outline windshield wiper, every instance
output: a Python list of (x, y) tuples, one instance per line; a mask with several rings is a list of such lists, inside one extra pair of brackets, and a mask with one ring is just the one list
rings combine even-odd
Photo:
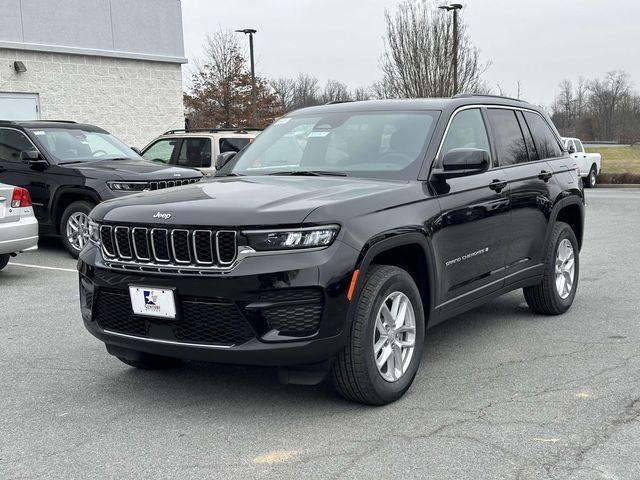
[(343, 172), (332, 171), (316, 170), (301, 170), (297, 171), (290, 171), (272, 172), (267, 175), (278, 175), (301, 176), (349, 176)]
[(246, 176), (246, 175), (234, 172), (229, 172), (227, 173), (216, 174), (212, 176), (215, 178), (228, 177), (235, 177)]
[(58, 165), (77, 164), (80, 163), (85, 163), (89, 161), (87, 160), (76, 160), (74, 161), (58, 162)]

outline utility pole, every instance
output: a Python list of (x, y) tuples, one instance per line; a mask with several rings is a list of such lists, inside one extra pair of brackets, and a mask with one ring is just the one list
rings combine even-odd
[(246, 28), (244, 29), (236, 30), (236, 32), (241, 33), (248, 34), (249, 36), (250, 55), (251, 75), (251, 91), (252, 107), (253, 127), (258, 128), (257, 100), (256, 95), (255, 69), (254, 56), (253, 35), (258, 31), (255, 29)]
[(453, 44), (452, 48), (453, 52), (453, 95), (458, 94), (458, 41), (459, 43), (458, 34), (458, 10), (462, 9), (464, 5), (458, 4), (451, 4), (438, 7), (439, 8), (448, 11), (453, 11)]

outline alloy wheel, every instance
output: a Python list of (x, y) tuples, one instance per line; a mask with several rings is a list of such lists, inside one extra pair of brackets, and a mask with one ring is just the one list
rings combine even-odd
[(410, 300), (404, 293), (397, 291), (388, 295), (382, 303), (377, 314), (373, 338), (373, 349), (376, 366), (383, 379), (389, 382), (396, 382), (404, 375), (410, 364), (414, 353), (416, 334), (415, 312)]
[(66, 235), (69, 243), (75, 250), (79, 251), (83, 249), (87, 242), (89, 237), (89, 216), (82, 212), (75, 212), (69, 216), (66, 226)]
[(555, 266), (556, 284), (557, 291), (561, 299), (566, 299), (572, 291), (575, 273), (575, 261), (574, 250), (571, 242), (565, 238), (560, 243), (557, 250)]

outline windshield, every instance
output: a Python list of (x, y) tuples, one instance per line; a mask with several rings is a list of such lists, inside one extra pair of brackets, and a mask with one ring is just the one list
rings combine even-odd
[(332, 173), (363, 177), (406, 179), (416, 178), (438, 113), (433, 111), (420, 112), (371, 112), (361, 113), (347, 112), (318, 115), (283, 117), (255, 139), (251, 145), (238, 154), (233, 162), (230, 172), (243, 175), (293, 174), (307, 171)]
[(101, 132), (78, 129), (52, 128), (43, 128), (39, 129), (30, 129), (31, 133), (35, 136), (43, 147), (57, 163), (61, 164), (71, 162), (75, 163), (80, 162), (121, 158), (140, 158), (138, 154), (119, 140), (110, 134)]

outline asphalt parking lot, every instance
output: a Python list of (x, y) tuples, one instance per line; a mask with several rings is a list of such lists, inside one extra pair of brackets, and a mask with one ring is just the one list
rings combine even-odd
[(106, 353), (104, 346), (85, 331), (79, 313), (75, 264), (55, 242), (43, 241), (39, 251), (21, 255), (0, 274), (0, 478), (301, 478), (568, 479), (640, 479), (640, 190), (588, 190), (587, 222), (578, 293), (572, 309), (562, 317), (542, 317), (529, 313), (521, 293), (517, 291), (429, 330), (422, 367), (412, 389), (399, 402), (379, 409), (345, 402), (329, 386), (297, 387), (278, 385), (275, 371), (263, 368), (194, 364), (162, 373), (132, 370)]

